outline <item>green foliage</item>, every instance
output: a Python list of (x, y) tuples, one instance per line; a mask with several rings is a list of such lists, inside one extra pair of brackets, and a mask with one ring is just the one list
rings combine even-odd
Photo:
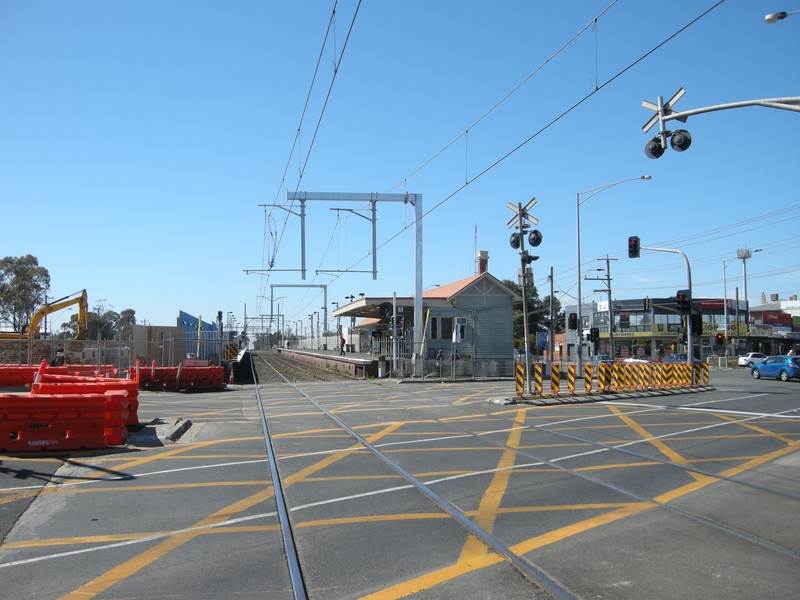
[(8, 256), (0, 260), (0, 320), (10, 324), (14, 332), (21, 332), (27, 326), (36, 310), (46, 302), (46, 297), (50, 287), (50, 279), (48, 270), (40, 266), (37, 258), (29, 254), (21, 257), (14, 257)]
[[(548, 295), (543, 298), (539, 297), (537, 288), (533, 286), (526, 286), (526, 300), (528, 312), (528, 326), (530, 347), (535, 349), (536, 333), (540, 331), (548, 331), (550, 324), (550, 303), (553, 302), (554, 324), (554, 333), (562, 333), (564, 329), (564, 314), (559, 300)], [(514, 335), (515, 343), (522, 347), (524, 336), (523, 303), (520, 301), (514, 304)], [(522, 293), (520, 286), (511, 280), (506, 279), (501, 282), (521, 297)]]
[[(120, 339), (127, 340), (132, 332), (132, 326), (136, 323), (135, 310), (131, 309), (125, 309), (120, 313), (110, 310), (103, 313), (99, 316), (96, 311), (90, 311), (87, 316), (87, 332), (86, 339), (91, 340), (97, 340), (99, 330), (101, 339), (106, 340)], [(61, 325), (62, 333), (57, 337), (62, 338), (74, 338), (77, 334), (77, 328), (78, 314), (70, 315), (70, 321)]]

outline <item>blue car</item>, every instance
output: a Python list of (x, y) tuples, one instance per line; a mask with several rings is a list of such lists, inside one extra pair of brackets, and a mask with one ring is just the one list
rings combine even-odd
[(791, 378), (800, 379), (800, 357), (779, 355), (768, 357), (758, 364), (752, 367), (751, 372), (751, 376), (755, 379), (759, 379), (762, 377), (774, 377), (786, 382)]

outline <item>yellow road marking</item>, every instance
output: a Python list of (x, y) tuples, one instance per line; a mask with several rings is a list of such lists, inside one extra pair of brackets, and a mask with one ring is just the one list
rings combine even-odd
[[(74, 591), (62, 597), (61, 600), (84, 600), (95, 596), (142, 569), (171, 551), (194, 538), (199, 532), (192, 531), (174, 534), (154, 547), (121, 564)], [(243, 511), (263, 501), (272, 496), (273, 488), (269, 487), (213, 514), (197, 523), (194, 527), (199, 527), (223, 522), (233, 515)]]
[[(684, 457), (661, 440), (657, 439), (653, 439), (653, 437), (645, 428), (641, 426), (615, 406), (609, 406), (610, 410), (614, 413), (626, 424), (638, 434), (646, 441), (656, 448), (672, 462), (688, 466), (689, 462)], [(689, 475), (701, 482), (708, 480), (708, 476), (689, 471)]]

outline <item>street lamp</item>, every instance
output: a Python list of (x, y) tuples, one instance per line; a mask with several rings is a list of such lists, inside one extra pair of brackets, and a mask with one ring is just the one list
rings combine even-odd
[[(337, 336), (341, 336), (340, 316), (336, 316), (336, 326)], [(335, 310), (338, 310), (339, 304), (339, 302), (333, 301), (330, 303), (335, 306)]]
[(737, 259), (742, 260), (743, 276), (743, 287), (746, 310), (745, 311), (745, 322), (749, 328), (749, 303), (747, 287), (747, 279), (746, 262), (751, 258), (753, 253), (759, 252), (763, 249), (757, 249), (752, 251), (748, 248), (737, 248)]
[(784, 19), (788, 16), (800, 13), (799, 9), (798, 11), (786, 12), (781, 11), (779, 12), (767, 14), (765, 17), (765, 22), (768, 24), (773, 24), (779, 21)]
[[(724, 334), (724, 340), (726, 351), (726, 358), (728, 355), (728, 315), (727, 290), (726, 269), (729, 264), (738, 259), (738, 257), (735, 257), (723, 262), (723, 275), (724, 297), (724, 325), (725, 329)], [(738, 341), (738, 320), (735, 320), (736, 334), (735, 336)], [(736, 314), (738, 315), (738, 309)]]
[[(651, 175), (645, 175), (626, 179), (602, 186), (581, 192), (576, 193), (576, 244), (577, 266), (577, 316), (578, 326), (577, 335), (578, 339), (576, 344), (577, 356), (577, 372), (582, 373), (582, 366), (583, 360), (582, 355), (583, 337), (582, 330), (583, 328), (581, 310), (582, 306), (581, 279), (580, 227), (580, 206), (587, 201), (596, 195), (610, 188), (621, 184), (627, 182), (638, 180), (651, 180)], [(590, 194), (582, 200), (580, 199), (582, 194)]]

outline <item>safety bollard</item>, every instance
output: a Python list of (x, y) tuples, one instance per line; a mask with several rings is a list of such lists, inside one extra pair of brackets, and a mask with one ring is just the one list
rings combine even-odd
[(558, 395), (560, 390), (560, 367), (558, 363), (551, 363), (550, 389), (550, 393), (554, 395)]
[(535, 395), (540, 396), (542, 395), (542, 363), (535, 363), (533, 371), (534, 379), (534, 391)]
[(567, 373), (568, 395), (574, 395), (575, 389), (575, 377), (576, 365), (573, 363), (569, 363)]
[(516, 363), (515, 375), (516, 385), (516, 393), (517, 397), (522, 397), (524, 393), (525, 375), (525, 363)]
[(586, 363), (584, 366), (584, 390), (587, 395), (592, 393), (593, 363)]

